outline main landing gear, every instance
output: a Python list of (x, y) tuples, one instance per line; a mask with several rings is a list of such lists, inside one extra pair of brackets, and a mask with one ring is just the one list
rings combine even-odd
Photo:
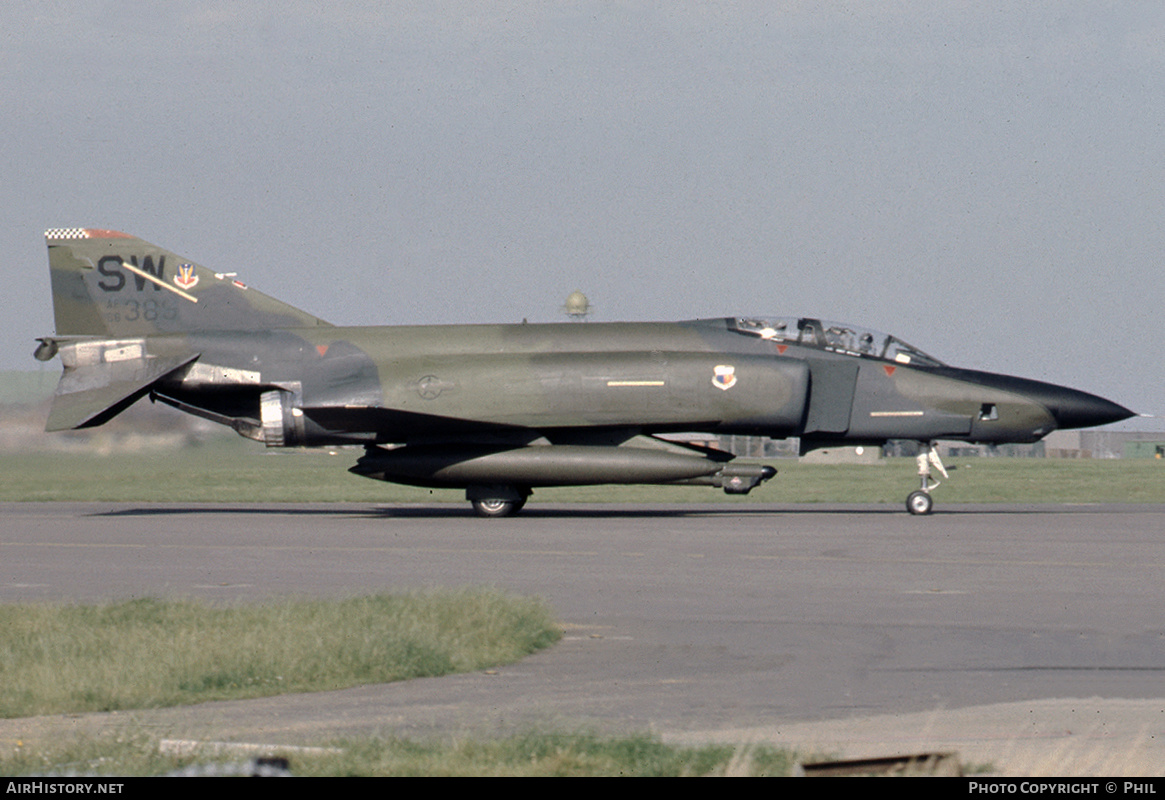
[(525, 500), (515, 501), (496, 498), (490, 498), (472, 501), (472, 507), (478, 516), (493, 518), (510, 516), (520, 511), (525, 504)]
[(906, 500), (906, 508), (912, 515), (929, 515), (933, 509), (933, 501), (930, 492), (942, 483), (938, 481), (930, 483), (932, 467), (936, 469), (944, 479), (949, 477), (947, 471), (943, 465), (938, 453), (936, 442), (929, 442), (919, 453), (917, 457), (918, 471), (921, 485), (919, 490), (912, 492)]
[(531, 493), (530, 488), (503, 485), (493, 486), (472, 486), (466, 491), (467, 498), (478, 516), (489, 518), (496, 518), (507, 517), (517, 513), (524, 507)]

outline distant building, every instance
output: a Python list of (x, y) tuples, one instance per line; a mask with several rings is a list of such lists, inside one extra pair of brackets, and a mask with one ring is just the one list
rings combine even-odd
[[(1095, 430), (1066, 430), (1055, 431), (1045, 439), (1047, 458), (1098, 458), (1107, 459), (1125, 457), (1152, 457), (1150, 450), (1150, 455), (1126, 456), (1128, 445), (1139, 443), (1161, 444), (1164, 436), (1161, 432), (1142, 432)], [(1133, 451), (1140, 452), (1139, 444)]]
[(1158, 438), (1157, 440), (1147, 440), (1125, 441), (1122, 452), (1122, 458), (1149, 458), (1165, 460), (1165, 439)]

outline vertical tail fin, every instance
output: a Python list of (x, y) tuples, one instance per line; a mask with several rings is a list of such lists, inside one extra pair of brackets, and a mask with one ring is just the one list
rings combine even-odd
[(217, 273), (131, 235), (115, 231), (83, 228), (63, 228), (46, 230), (57, 336), (137, 337), (169, 333), (212, 331), (244, 331), (329, 325), (322, 320), (245, 286), (230, 274)]

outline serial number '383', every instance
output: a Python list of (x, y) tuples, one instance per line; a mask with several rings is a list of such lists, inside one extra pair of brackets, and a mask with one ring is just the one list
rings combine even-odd
[(168, 299), (148, 299), (143, 301), (135, 300), (111, 300), (107, 302), (106, 309), (104, 316), (109, 322), (131, 322), (142, 320), (149, 322), (160, 320), (175, 320), (178, 314), (178, 310), (175, 303)]

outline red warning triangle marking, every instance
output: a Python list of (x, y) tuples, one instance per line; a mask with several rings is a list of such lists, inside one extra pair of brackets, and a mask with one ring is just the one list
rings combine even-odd
[(782, 344), (776, 344), (776, 348), (779, 354), (783, 355), (787, 349), (788, 345)]
[(888, 365), (883, 365), (883, 368), (887, 375), (888, 376), (892, 376), (896, 370), (896, 366)]
[(325, 356), (327, 351), (329, 347), (328, 345), (317, 345), (316, 348), (319, 353), (321, 357)]

